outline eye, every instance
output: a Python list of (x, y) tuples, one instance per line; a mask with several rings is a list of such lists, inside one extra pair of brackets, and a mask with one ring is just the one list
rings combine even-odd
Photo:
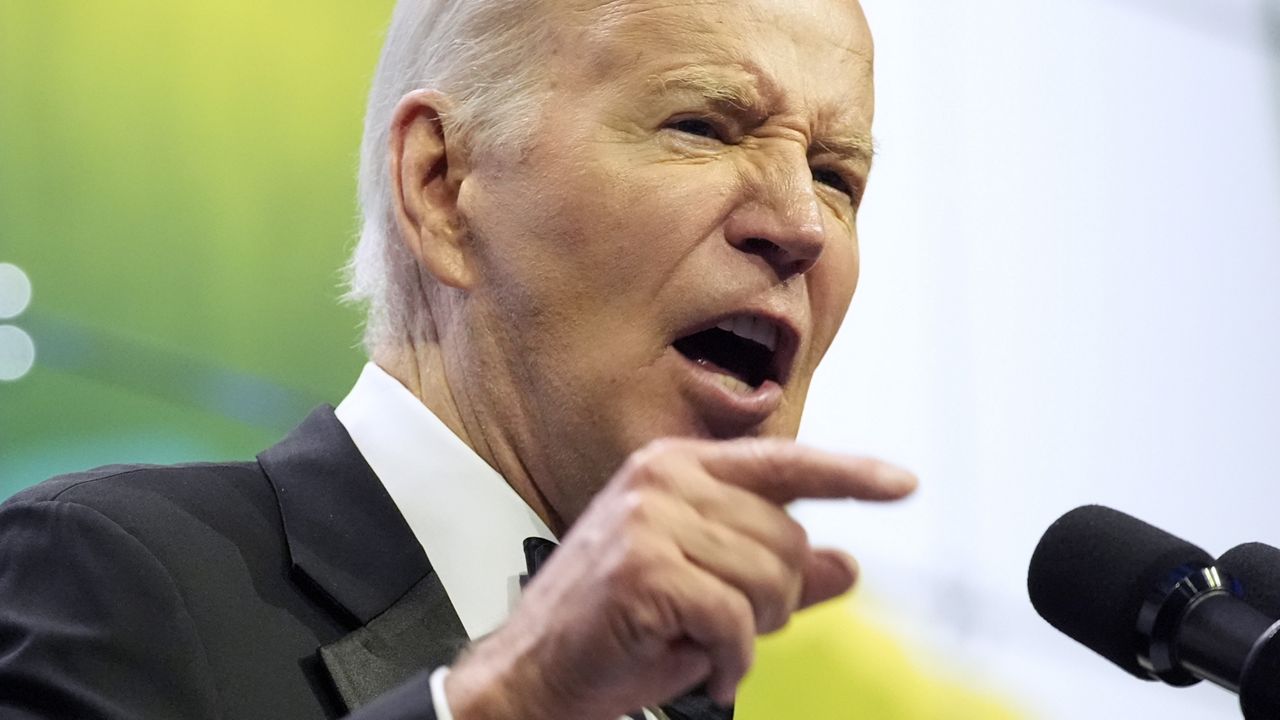
[(720, 129), (711, 121), (700, 118), (686, 118), (672, 122), (667, 126), (671, 129), (684, 134), (696, 136), (724, 142), (725, 138)]
[(848, 196), (852, 199), (856, 199), (856, 195), (854, 190), (847, 180), (839, 172), (829, 169), (813, 169), (812, 176), (814, 180)]

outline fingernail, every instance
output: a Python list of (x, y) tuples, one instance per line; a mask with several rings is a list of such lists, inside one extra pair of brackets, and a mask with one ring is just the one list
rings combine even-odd
[(835, 556), (836, 561), (843, 566), (843, 568), (848, 574), (848, 583), (856, 583), (860, 573), (860, 567), (856, 559), (852, 556), (845, 553), (841, 553)]
[(891, 465), (887, 465), (883, 477), (887, 482), (913, 489), (917, 487), (919, 483), (918, 477), (913, 473), (903, 468)]

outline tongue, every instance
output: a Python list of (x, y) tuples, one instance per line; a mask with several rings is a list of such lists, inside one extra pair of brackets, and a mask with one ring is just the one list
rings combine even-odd
[(710, 360), (705, 358), (688, 358), (693, 362), (702, 368), (709, 371), (729, 376), (749, 385), (751, 384), (747, 377), (742, 374), (722, 367)]

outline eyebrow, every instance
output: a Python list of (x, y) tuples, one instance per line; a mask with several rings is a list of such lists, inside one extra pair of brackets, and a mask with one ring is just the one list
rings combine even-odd
[(857, 132), (852, 134), (827, 136), (814, 141), (813, 147), (821, 152), (829, 152), (843, 159), (859, 162), (870, 166), (876, 154), (875, 140), (869, 133)]
[(663, 92), (678, 89), (690, 91), (716, 102), (726, 104), (742, 110), (763, 109), (763, 99), (753, 76), (745, 72), (735, 79), (721, 72), (712, 71), (704, 67), (690, 65), (656, 75), (650, 78), (650, 84), (658, 90)]
[[(770, 114), (764, 98), (758, 87), (760, 80), (766, 82), (769, 99), (777, 98), (777, 92), (767, 80), (747, 67), (730, 75), (700, 66), (689, 65), (650, 77), (650, 85), (662, 93), (677, 89), (693, 92), (715, 103), (727, 105), (739, 110), (758, 112), (761, 116)], [(874, 138), (867, 132), (854, 132), (823, 136), (813, 140), (812, 149), (837, 156), (843, 159), (870, 165), (876, 154)]]

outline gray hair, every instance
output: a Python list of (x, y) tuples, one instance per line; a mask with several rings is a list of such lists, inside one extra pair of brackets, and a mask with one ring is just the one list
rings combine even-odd
[(550, 23), (540, 15), (541, 0), (398, 0), (370, 92), (363, 135), (359, 176), (359, 202), (363, 228), (347, 267), (348, 291), (343, 299), (366, 306), (365, 349), (372, 356), (379, 347), (409, 337), (422, 338), (426, 297), (420, 282), (417, 261), (404, 244), (397, 227), (389, 150), (392, 116), (404, 95), (419, 89), (436, 89), (451, 98), (451, 111), (441, 119), (447, 136), (462, 141), (471, 156), (521, 147), (526, 141), (540, 103), (538, 91), (545, 77), (539, 53), (550, 38)]

